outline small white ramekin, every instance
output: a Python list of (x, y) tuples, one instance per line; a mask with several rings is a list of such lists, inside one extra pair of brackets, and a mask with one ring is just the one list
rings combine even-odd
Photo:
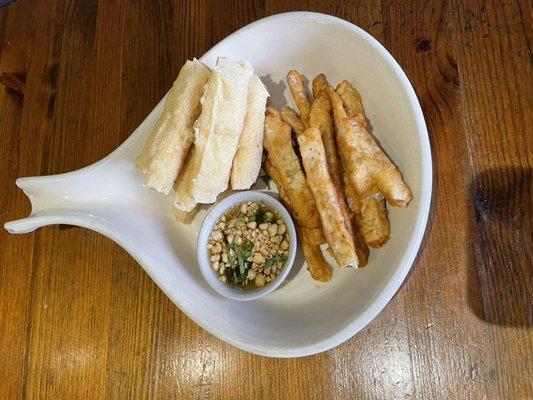
[[(209, 212), (202, 225), (198, 236), (197, 247), (197, 255), (200, 268), (202, 274), (208, 283), (215, 291), (224, 296), (232, 299), (245, 301), (258, 299), (272, 292), (280, 286), (290, 271), (294, 262), (297, 248), (297, 236), (295, 227), (291, 217), (285, 207), (276, 199), (270, 193), (257, 191), (246, 191), (233, 194), (225, 198), (213, 207)], [(219, 280), (218, 272), (212, 268), (207, 247), (210, 235), (217, 221), (226, 211), (238, 204), (249, 201), (257, 201), (262, 202), (277, 212), (284, 221), (286, 225), (290, 240), (287, 259), (281, 272), (271, 282), (266, 284), (264, 287), (251, 290), (244, 290), (232, 287), (226, 283)]]

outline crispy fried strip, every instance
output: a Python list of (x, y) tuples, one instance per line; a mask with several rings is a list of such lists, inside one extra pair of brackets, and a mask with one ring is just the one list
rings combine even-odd
[[(343, 191), (343, 184), (341, 178), (341, 167), (337, 153), (333, 132), (333, 128), (328, 106), (330, 107), (329, 97), (325, 98), (315, 99), (311, 107), (310, 118), (310, 123), (321, 130), (322, 137), (324, 144), (329, 172), (332, 180), (336, 188), (345, 224), (347, 228), (354, 238), (354, 243), (360, 266), (366, 265), (368, 261), (369, 251), (363, 240), (357, 240), (361, 237), (354, 230), (351, 213), (347, 206)], [(284, 107), (282, 111), (282, 117), (285, 122), (289, 124), (297, 135), (303, 134), (305, 128), (295, 112), (289, 107)]]
[(319, 229), (310, 230), (305, 228), (298, 227), (298, 232), (301, 239), (301, 248), (308, 265), (308, 269), (313, 279), (323, 282), (326, 282), (330, 280), (332, 271), (330, 265), (325, 260), (318, 243), (314, 240), (316, 235), (315, 231), (319, 231)]
[(346, 206), (343, 192), (342, 177), (342, 169), (337, 152), (335, 140), (333, 123), (330, 112), (331, 110), (331, 103), (326, 93), (316, 98), (312, 104), (310, 114), (310, 127), (319, 129), (324, 147), (328, 169), (331, 179), (337, 191), (343, 212), (349, 216), (349, 211)]
[[(325, 243), (321, 228), (309, 229), (300, 227), (297, 220), (297, 228), (301, 241), (301, 247), (308, 265), (307, 269), (310, 273), (313, 279), (324, 282), (329, 281), (331, 277), (331, 268), (325, 260), (319, 247), (321, 244)], [(282, 201), (286, 203), (292, 214), (296, 214), (286, 194), (287, 190), (283, 187), (283, 182), (280, 175), (268, 157), (264, 164), (265, 170), (275, 183)]]
[(353, 190), (352, 185), (348, 182), (345, 173), (342, 179), (346, 181), (344, 187), (348, 205), (354, 217), (354, 219), (361, 233), (365, 243), (369, 246), (374, 248), (378, 248), (384, 245), (388, 240), (390, 236), (390, 223), (388, 219), (385, 199), (381, 194), (374, 197), (368, 197), (361, 199), (357, 193)]
[(287, 82), (288, 84), (296, 104), (300, 114), (301, 120), (306, 127), (308, 127), (310, 107), (310, 102), (306, 90), (303, 85), (303, 80), (301, 74), (296, 70), (290, 70), (287, 76)]
[(316, 210), (315, 201), (311, 192), (308, 187), (298, 159), (291, 144), (291, 129), (282, 119), (280, 113), (272, 107), (267, 107), (265, 119), (264, 145), (267, 150), (272, 165), (276, 168), (279, 173), (281, 182), (286, 190), (286, 194), (294, 210), (295, 217), (303, 227), (312, 229), (320, 226), (320, 219)]
[(386, 203), (384, 198), (379, 199), (367, 197), (361, 201), (361, 232), (367, 244), (372, 247), (379, 248), (387, 242), (390, 236), (390, 223), (387, 214)]
[(366, 118), (364, 110), (361, 96), (359, 93), (348, 81), (345, 80), (337, 85), (336, 91), (342, 100), (343, 105), (346, 112), (348, 116), (356, 118), (360, 125), (366, 127)]
[(400, 172), (378, 146), (372, 136), (367, 132), (366, 128), (357, 122), (355, 118), (349, 118), (344, 110), (341, 99), (331, 86), (328, 91), (332, 105), (337, 133), (337, 140), (345, 171), (349, 181), (358, 195), (362, 198), (376, 196), (381, 192), (392, 205), (403, 207), (407, 205), (412, 197), (411, 191), (404, 181)]
[[(360, 213), (358, 220), (359, 226), (366, 243), (372, 247), (380, 247), (388, 241), (390, 234), (390, 223), (387, 217), (386, 203), (382, 196), (374, 196), (363, 199), (359, 199), (355, 191), (352, 191), (354, 196), (352, 204), (356, 203)], [(366, 118), (360, 94), (348, 81), (342, 81), (337, 87), (336, 91), (341, 98), (348, 117), (354, 117), (361, 125), (366, 127)], [(347, 186), (345, 190), (350, 190)]]
[(290, 125), (293, 131), (297, 134), (301, 134), (305, 131), (305, 127), (299, 117), (292, 108), (286, 106), (282, 108), (281, 114), (282, 118), (286, 123)]
[(331, 247), (338, 265), (342, 267), (348, 266), (357, 267), (359, 263), (357, 255), (355, 251), (354, 242), (352, 233), (347, 228), (341, 210), (336, 190), (328, 172), (325, 152), (321, 137), (320, 131), (316, 128), (309, 128), (302, 134), (297, 136), (303, 163), (307, 178), (307, 182), (315, 199), (322, 223), (324, 235), (329, 246)]
[(326, 78), (324, 74), (318, 74), (313, 80), (312, 84), (313, 96), (314, 98), (318, 98), (321, 94), (326, 93), (327, 95), (328, 86), (329, 86)]
[[(345, 197), (344, 187), (342, 179), (342, 168), (337, 151), (337, 148), (334, 135), (334, 129), (331, 114), (331, 104), (327, 92), (323, 92), (319, 96), (315, 98), (311, 106), (310, 117), (310, 127), (317, 128), (320, 130), (322, 142), (324, 147), (328, 171), (334, 186), (345, 225), (353, 238), (356, 251), (359, 261), (360, 266), (365, 266), (368, 260), (369, 251), (364, 241), (358, 240), (352, 221), (352, 216)], [(317, 82), (317, 77), (314, 81), (314, 89), (317, 85), (317, 92), (321, 87)], [(322, 78), (322, 84), (326, 85), (325, 77)]]

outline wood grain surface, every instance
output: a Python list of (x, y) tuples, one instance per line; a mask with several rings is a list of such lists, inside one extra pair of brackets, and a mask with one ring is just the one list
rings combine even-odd
[(528, 1), (295, 1), (154, 1), (96, 0), (44, 1), (19, 0), (0, 9), (0, 222), (28, 215), (30, 204), (14, 184), (16, 177), (67, 172), (91, 164), (116, 148), (148, 114), (171, 85), (185, 59), (200, 55), (229, 33), (264, 16), (291, 10), (311, 10), (332, 14), (357, 24), (377, 38), (401, 64), (417, 91), (428, 125), (434, 160), (434, 195), (429, 223), (421, 251), (404, 285), (383, 312), (354, 338), (326, 353), (298, 359), (271, 359), (251, 355), (225, 344), (199, 328), (174, 306), (127, 253), (107, 238), (85, 229), (55, 226), (17, 237), (0, 230), (0, 399), (528, 399), (533, 398), (532, 223), (532, 58), (531, 49), (532, 3)]

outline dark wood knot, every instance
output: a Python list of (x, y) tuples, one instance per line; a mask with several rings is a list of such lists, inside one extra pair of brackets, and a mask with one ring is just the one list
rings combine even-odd
[(0, 75), (0, 83), (4, 85), (9, 91), (23, 97), (26, 80), (26, 74), (22, 73), (6, 72), (2, 72)]
[(430, 40), (426, 38), (421, 38), (416, 41), (416, 45), (415, 45), (417, 53), (424, 53), (428, 52), (431, 48), (431, 40)]

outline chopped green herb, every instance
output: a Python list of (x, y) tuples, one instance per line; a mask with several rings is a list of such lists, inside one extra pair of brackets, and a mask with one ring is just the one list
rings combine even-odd
[[(251, 256), (253, 247), (250, 241), (245, 241), (242, 245), (238, 245), (234, 243), (229, 244), (229, 248), (235, 252), (235, 256), (230, 258), (230, 263), (231, 269), (226, 273), (228, 278), (233, 285), (240, 285), (247, 282), (247, 274), (252, 264), (246, 260)], [(239, 267), (237, 271), (237, 266)]]
[(234, 251), (234, 252), (233, 256), (231, 250), (228, 254), (228, 256), (230, 267), (231, 269), (235, 269), (237, 266), (238, 265), (236, 248), (234, 243), (228, 245), (229, 249)]
[(257, 216), (259, 212), (260, 212), (258, 208), (257, 208), (253, 210), (251, 215), (249, 217), (249, 222), (256, 222), (257, 220)]
[[(278, 246), (286, 251), (288, 236), (286, 230), (281, 233), (283, 242), (275, 240), (270, 236), (270, 224), (280, 218), (279, 214), (260, 201), (252, 201), (239, 204), (227, 211), (224, 216), (214, 229), (217, 238), (213, 232), (209, 248), (211, 249), (210, 258), (215, 261), (214, 255), (220, 262), (213, 261), (213, 267), (218, 271), (219, 279), (227, 284), (247, 290), (252, 290), (263, 286), (271, 281), (275, 275), (279, 274), (282, 266), (287, 257), (279, 254)], [(261, 249), (262, 258), (257, 254), (257, 264), (253, 263), (254, 248)], [(269, 186), (271, 178), (267, 175), (262, 177), (266, 185)], [(279, 244), (271, 249), (266, 244), (271, 242)], [(247, 226), (248, 222), (253, 222), (255, 226)], [(249, 280), (248, 276), (254, 276), (253, 280)], [(267, 253), (261, 246), (268, 248)], [(267, 270), (265, 275), (262, 270)]]
[(266, 186), (269, 191), (271, 189), (270, 184), (270, 183), (272, 179), (270, 176), (265, 174), (260, 177), (262, 179)]
[(256, 218), (256, 222), (260, 223), (258, 224), (265, 223), (270, 223), (274, 221), (273, 215), (271, 212), (265, 211), (267, 212), (261, 211), (257, 214)]
[(270, 268), (272, 267), (279, 262), (284, 262), (288, 259), (287, 258), (286, 256), (282, 254), (282, 255), (275, 256), (268, 259), (265, 263), (265, 268)]

